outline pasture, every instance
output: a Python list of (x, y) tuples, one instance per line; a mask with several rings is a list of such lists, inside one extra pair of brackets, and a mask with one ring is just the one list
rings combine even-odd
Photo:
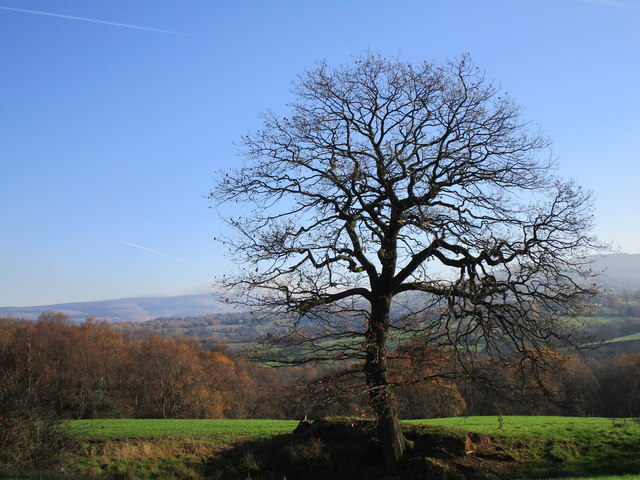
[(76, 420), (69, 423), (70, 433), (76, 438), (134, 437), (183, 436), (189, 437), (210, 435), (221, 436), (268, 436), (291, 432), (299, 422), (290, 420), (246, 419), (150, 419), (100, 419), (96, 420)]
[(541, 435), (549, 437), (560, 437), (572, 435), (581, 432), (586, 433), (601, 432), (599, 433), (616, 432), (622, 428), (631, 433), (640, 435), (640, 421), (636, 419), (592, 417), (533, 416), (471, 416), (463, 417), (415, 420), (405, 420), (404, 423), (411, 424), (435, 425), (458, 428), (465, 430), (491, 434), (497, 433), (507, 436), (513, 436), (521, 434), (534, 435)]
[[(406, 431), (423, 432), (433, 429), (438, 432), (476, 432), (490, 436), (500, 448), (511, 453), (516, 461), (510, 476), (497, 476), (494, 478), (550, 478), (581, 474), (604, 475), (634, 473), (629, 476), (600, 478), (609, 480), (615, 478), (627, 480), (640, 478), (640, 422), (636, 419), (586, 418), (549, 416), (486, 416), (412, 420), (403, 421)], [(90, 454), (102, 459), (100, 471), (112, 468), (109, 451), (115, 452), (118, 468), (124, 468), (123, 463), (127, 457), (143, 460), (137, 451), (156, 452), (151, 456), (160, 457), (162, 450), (168, 454), (190, 459), (196, 463), (202, 459), (185, 450), (185, 445), (198, 445), (199, 451), (209, 456), (224, 455), (226, 449), (237, 449), (249, 444), (268, 457), (277, 455), (282, 448), (274, 446), (294, 430), (298, 422), (290, 420), (253, 420), (109, 419), (105, 420), (77, 420), (69, 423), (70, 433), (80, 442), (94, 442)], [(112, 447), (95, 450), (95, 443)], [(92, 465), (96, 468), (95, 462), (85, 460), (84, 465)], [(340, 447), (349, 448), (349, 442)]]
[[(71, 445), (62, 467), (54, 472), (40, 472), (38, 478), (152, 479), (171, 478), (267, 479), (284, 478), (292, 479), (349, 478), (378, 478), (382, 468), (373, 424), (366, 420), (337, 418), (316, 422), (321, 428), (309, 435), (291, 435), (298, 422), (291, 420), (239, 420), (125, 419), (75, 420), (67, 423)], [(487, 416), (413, 420), (402, 422), (410, 443), (406, 472), (447, 472), (448, 478), (463, 479), (468, 477), (458, 465), (464, 464), (476, 477), (481, 472), (487, 479), (500, 480), (558, 479), (585, 480), (640, 480), (640, 422), (636, 419), (584, 418), (570, 417)], [(436, 446), (469, 438), (468, 431), (483, 434), (490, 443), (487, 457), (479, 453), (465, 456), (465, 449), (453, 456)]]
[[(240, 419), (99, 419), (95, 420), (74, 420), (69, 422), (70, 433), (75, 437), (82, 438), (118, 437), (193, 436), (213, 435), (230, 436), (244, 435), (267, 436), (290, 432), (299, 424), (296, 420)], [(583, 434), (614, 435), (622, 431), (631, 436), (640, 436), (640, 421), (636, 419), (617, 419), (597, 417), (525, 416), (471, 416), (467, 417), (409, 420), (402, 421), (407, 425), (430, 425), (447, 427), (488, 434), (499, 434), (503, 436), (534, 435), (555, 438), (569, 437)]]

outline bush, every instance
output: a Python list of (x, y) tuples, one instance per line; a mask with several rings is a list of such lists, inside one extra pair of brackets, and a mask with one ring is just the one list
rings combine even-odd
[(0, 466), (6, 470), (51, 468), (62, 462), (64, 452), (70, 440), (65, 423), (46, 415), (31, 412), (13, 416), (0, 415)]

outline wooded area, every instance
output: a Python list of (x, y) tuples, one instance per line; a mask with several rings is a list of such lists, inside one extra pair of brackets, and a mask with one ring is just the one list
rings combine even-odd
[[(351, 379), (331, 378), (331, 369), (312, 366), (277, 368), (252, 363), (220, 343), (207, 351), (193, 340), (182, 338), (165, 338), (155, 335), (136, 339), (104, 322), (89, 319), (81, 325), (73, 325), (61, 313), (46, 313), (36, 322), (0, 319), (0, 401), (2, 418), (24, 411), (47, 411), (60, 418), (296, 418), (303, 416), (344, 415), (372, 416), (366, 397)], [(495, 381), (493, 385), (467, 380), (447, 380), (439, 375), (451, 362), (445, 355), (433, 356), (415, 355), (415, 345), (405, 344), (390, 354), (390, 380), (395, 386), (400, 418), (420, 418), (463, 415), (552, 414), (623, 417), (640, 416), (640, 353), (613, 355), (594, 350), (585, 355), (573, 352), (557, 353), (560, 369), (545, 374), (546, 393), (537, 388), (534, 379), (522, 378), (516, 366), (494, 361), (486, 365)], [(417, 383), (416, 377), (434, 380)]]

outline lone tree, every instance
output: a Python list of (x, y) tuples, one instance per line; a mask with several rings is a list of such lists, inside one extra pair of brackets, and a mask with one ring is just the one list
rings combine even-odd
[(586, 255), (599, 245), (589, 233), (592, 223), (590, 194), (571, 183), (554, 177), (548, 140), (524, 121), (517, 105), (486, 78), (467, 56), (447, 64), (425, 63), (414, 65), (370, 55), (334, 70), (325, 64), (301, 75), (294, 86), (295, 102), (290, 105), (291, 117), (265, 113), (263, 129), (243, 138), (245, 162), (240, 168), (221, 173), (209, 197), (218, 205), (236, 202), (253, 209), (226, 219), (234, 233), (224, 238), (242, 268), (234, 276), (222, 278), (227, 287), (247, 293), (243, 300), (277, 318), (284, 330), (270, 338), (282, 344), (282, 361), (349, 361), (363, 372), (387, 466), (393, 470), (406, 445), (397, 419), (387, 367), (391, 341), (446, 348), (467, 369), (477, 355), (509, 355), (536, 371), (547, 352), (573, 341), (563, 321), (585, 295), (593, 293)]

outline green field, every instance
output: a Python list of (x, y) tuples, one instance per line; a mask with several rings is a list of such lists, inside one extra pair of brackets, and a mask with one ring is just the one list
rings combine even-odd
[(637, 332), (637, 333), (615, 338), (607, 341), (604, 343), (612, 343), (628, 341), (635, 341), (640, 340), (640, 332)]
[[(635, 473), (621, 478), (640, 480), (640, 421), (635, 419), (545, 416), (506, 416), (502, 417), (464, 417), (440, 419), (406, 421), (410, 424), (437, 425), (489, 434), (496, 438), (517, 457), (522, 466), (531, 478), (548, 477), (551, 472), (557, 477), (564, 477), (570, 475)], [(617, 478), (604, 476), (594, 478)]]
[(620, 318), (615, 315), (600, 315), (596, 316), (585, 316), (565, 317), (562, 318), (569, 324), (578, 326), (589, 325), (603, 324), (608, 323), (615, 319)]
[[(237, 478), (272, 479), (280, 472), (272, 465), (294, 465), (290, 478), (308, 478), (304, 472), (315, 473), (314, 479), (327, 477), (317, 476), (317, 468), (328, 475), (332, 468), (350, 469), (358, 474), (362, 468), (371, 468), (366, 448), (378, 448), (370, 435), (349, 429), (364, 421), (355, 419), (327, 419), (329, 437), (321, 436), (316, 444), (308, 438), (289, 435), (299, 423), (293, 420), (102, 419), (69, 421), (67, 425), (73, 441), (63, 466), (64, 474), (49, 471), (38, 473), (38, 478), (153, 479), (178, 478), (202, 479), (207, 478), (233, 479)], [(502, 480), (558, 479), (585, 480), (640, 480), (640, 420), (634, 419), (585, 418), (550, 416), (485, 416), (403, 421), (408, 437), (418, 446), (420, 435), (442, 435), (447, 438), (466, 438), (467, 431), (490, 435), (493, 451), (508, 453), (512, 457), (505, 470), (495, 470), (495, 464), (476, 465), (480, 470), (486, 467), (494, 469), (490, 478)], [(336, 437), (330, 437), (332, 425), (345, 429)], [(0, 478), (37, 478), (31, 477), (3, 476), (0, 468)], [(417, 450), (413, 454), (418, 462), (420, 455)], [(333, 466), (326, 470), (329, 457)]]
[(76, 420), (70, 422), (70, 431), (73, 436), (84, 438), (115, 437), (146, 437), (169, 436), (238, 435), (254, 435), (263, 436), (291, 432), (299, 422), (290, 420), (249, 420), (207, 419), (203, 420), (193, 419), (102, 419), (100, 420)]
[(554, 436), (569, 434), (573, 432), (586, 432), (615, 430), (624, 427), (640, 435), (640, 423), (633, 419), (617, 419), (597, 417), (530, 416), (506, 416), (502, 417), (490, 416), (462, 417), (436, 419), (416, 420), (407, 420), (406, 423), (411, 424), (439, 425), (483, 433), (500, 433), (506, 435), (516, 435), (520, 434)]
[[(201, 420), (193, 419), (101, 419), (99, 420), (75, 420), (70, 422), (70, 431), (74, 437), (144, 437), (167, 436), (236, 435), (273, 435), (290, 432), (294, 429), (298, 422), (293, 420), (276, 420), (254, 419), (248, 420), (214, 419)], [(618, 430), (624, 427), (625, 431), (634, 432), (640, 436), (640, 423), (633, 419), (617, 419), (590, 417), (530, 416), (507, 416), (501, 417), (486, 416), (482, 417), (466, 417), (414, 420), (404, 420), (408, 424), (438, 425), (483, 433), (498, 433), (508, 436), (523, 434), (533, 435), (558, 436), (569, 435), (573, 433)]]

